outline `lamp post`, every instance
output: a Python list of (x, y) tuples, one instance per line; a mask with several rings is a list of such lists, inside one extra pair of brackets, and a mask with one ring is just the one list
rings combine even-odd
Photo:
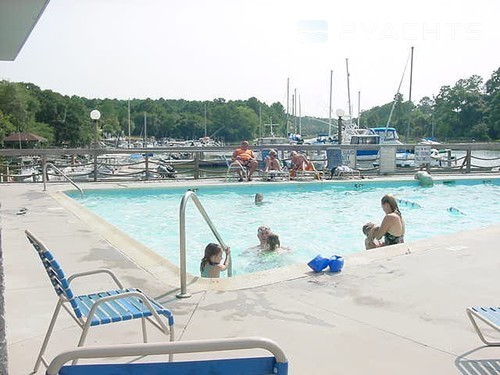
[(94, 148), (98, 148), (98, 120), (100, 119), (101, 115), (100, 111), (95, 109), (90, 112), (90, 118), (94, 121), (95, 129), (95, 133)]
[(94, 150), (95, 148), (94, 155), (94, 182), (98, 181), (97, 180), (97, 158), (98, 138), (98, 120), (100, 119), (101, 115), (100, 111), (98, 110), (92, 110), (90, 113), (90, 118), (94, 121), (95, 127), (95, 137)]
[(342, 118), (345, 114), (344, 110), (342, 109), (337, 109), (336, 112), (336, 114), (338, 118), (338, 144), (341, 145), (342, 143)]

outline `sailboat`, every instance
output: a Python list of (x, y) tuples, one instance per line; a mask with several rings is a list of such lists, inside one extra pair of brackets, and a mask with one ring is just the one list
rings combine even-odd
[[(350, 140), (350, 144), (357, 145), (363, 144), (378, 145), (382, 144), (403, 145), (403, 143), (399, 141), (399, 137), (395, 128), (390, 126), (390, 124), (396, 103), (396, 98), (400, 91), (408, 63), (411, 57), (411, 76), (413, 69), (413, 47), (411, 47), (411, 53), (407, 60), (391, 109), (386, 125), (381, 127), (374, 127), (367, 129), (363, 132), (359, 129), (357, 134), (352, 134)], [(402, 167), (410, 167), (414, 165), (414, 155), (413, 153), (403, 149), (398, 149), (396, 153), (396, 165)], [(378, 150), (357, 150), (357, 158), (360, 160), (374, 160), (378, 158)], [(411, 99), (411, 82), (412, 80), (410, 76), (410, 101)], [(408, 138), (409, 129), (407, 131), (407, 136)]]

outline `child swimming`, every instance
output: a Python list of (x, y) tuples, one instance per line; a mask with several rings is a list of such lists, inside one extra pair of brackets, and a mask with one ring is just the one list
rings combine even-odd
[(287, 248), (281, 247), (279, 236), (275, 233), (270, 232), (267, 237), (266, 242), (265, 249), (264, 247), (263, 252), (273, 252), (278, 253), (290, 250)]
[[(201, 277), (208, 278), (220, 278), (220, 273), (226, 270), (229, 264), (230, 260), (230, 249), (229, 247), (223, 250), (219, 244), (210, 243), (206, 246), (203, 259), (201, 261), (200, 267)], [(222, 254), (224, 250), (226, 256), (223, 264), (220, 264), (222, 260)]]

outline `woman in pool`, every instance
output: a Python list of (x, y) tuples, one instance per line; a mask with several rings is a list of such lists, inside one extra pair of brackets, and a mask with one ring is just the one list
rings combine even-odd
[(380, 226), (374, 227), (369, 233), (368, 239), (371, 240), (376, 239), (378, 240), (384, 237), (383, 246), (398, 244), (404, 242), (405, 224), (398, 206), (397, 201), (392, 195), (384, 195), (381, 200), (381, 204), (382, 208), (386, 214)]
[(223, 250), (221, 246), (217, 244), (213, 243), (209, 243), (206, 247), (203, 259), (201, 261), (200, 267), (201, 277), (210, 278), (219, 278), (221, 272), (226, 270), (230, 261), (230, 248), (223, 249), (226, 255), (223, 264), (220, 264), (222, 260), (222, 256)]

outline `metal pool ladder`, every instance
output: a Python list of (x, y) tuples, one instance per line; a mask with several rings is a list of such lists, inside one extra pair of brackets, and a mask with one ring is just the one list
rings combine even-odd
[(58, 168), (52, 163), (48, 162), (44, 164), (43, 169), (42, 175), (43, 177), (44, 191), (46, 191), (47, 171), (47, 167), (50, 166), (58, 173), (62, 176), (76, 188), (77, 188), (79, 192), (83, 195), (83, 190), (68, 176), (62, 171)]
[[(186, 239), (185, 216), (185, 211), (187, 203), (191, 198), (201, 214), (210, 228), (212, 232), (223, 249), (227, 247), (208, 215), (194, 191), (188, 190), (184, 195), (181, 201), (179, 213), (180, 253), (180, 276), (181, 290), (177, 297), (180, 298), (187, 298), (191, 297), (191, 294), (187, 293), (186, 272)], [(228, 277), (232, 277), (232, 258), (230, 258), (227, 270), (228, 274)]]

